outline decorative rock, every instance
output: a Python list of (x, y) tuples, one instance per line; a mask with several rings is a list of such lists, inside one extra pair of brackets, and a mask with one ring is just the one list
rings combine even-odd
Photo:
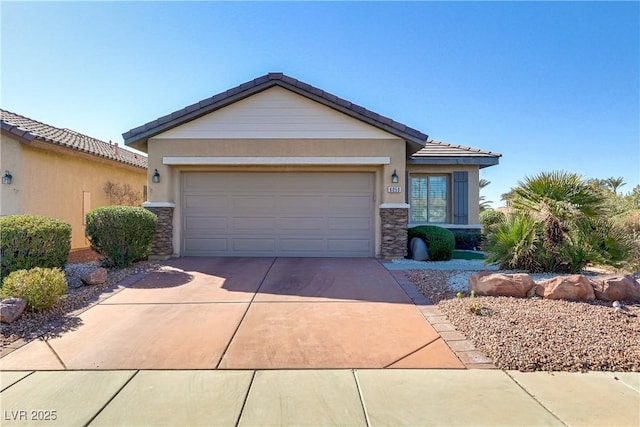
[(81, 277), (82, 282), (86, 285), (98, 285), (106, 283), (108, 278), (107, 273), (107, 269), (100, 267), (86, 274)]
[(0, 301), (0, 321), (4, 323), (11, 323), (20, 317), (26, 308), (26, 303), (24, 299), (18, 298), (11, 298)]
[(573, 275), (569, 276), (560, 276), (540, 282), (536, 290), (537, 295), (541, 296), (548, 299), (560, 299), (584, 301), (590, 301), (595, 299), (594, 289), (587, 278), (581, 275)]
[(415, 237), (411, 239), (410, 245), (411, 255), (413, 260), (422, 261), (428, 260), (429, 258), (427, 246), (423, 239), (419, 237)]
[(623, 301), (629, 301), (640, 302), (640, 285), (632, 276), (624, 275), (614, 275), (612, 276), (600, 276), (592, 279), (591, 282), (593, 288), (595, 292), (595, 297), (600, 300), (607, 301), (614, 301), (618, 300)]
[(521, 273), (511, 274), (497, 273), (493, 273), (489, 271), (481, 271), (472, 275), (469, 279), (470, 289), (478, 295), (493, 296), (506, 296), (522, 298), (526, 297), (529, 290), (535, 287), (536, 285), (532, 278), (527, 274)]

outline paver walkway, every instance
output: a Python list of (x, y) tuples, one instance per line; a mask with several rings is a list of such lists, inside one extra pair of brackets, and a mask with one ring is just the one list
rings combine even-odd
[(337, 426), (601, 426), (640, 426), (640, 373), (525, 373), (496, 370), (423, 370), (379, 369), (375, 370), (191, 370), (173, 371), (152, 370), (13, 372), (0, 372), (2, 413), (2, 426), (45, 425), (78, 426)]
[(180, 258), (168, 262), (162, 272), (150, 273), (81, 314), (73, 328), (43, 340), (32, 341), (0, 359), (2, 370), (163, 369), (255, 369), (400, 368), (462, 368), (466, 367), (437, 332), (438, 324), (433, 327), (413, 302), (411, 292), (405, 292), (391, 274), (376, 259), (258, 258)]

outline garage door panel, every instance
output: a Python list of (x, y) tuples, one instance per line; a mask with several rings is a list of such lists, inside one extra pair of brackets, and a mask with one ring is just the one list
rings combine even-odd
[(325, 239), (321, 238), (314, 239), (310, 238), (281, 238), (279, 247), (285, 256), (287, 252), (291, 252), (296, 253), (296, 252), (305, 253), (314, 253), (319, 252), (324, 250), (326, 246), (326, 242)]
[(370, 241), (367, 239), (355, 240), (357, 239), (330, 239), (327, 241), (329, 250), (336, 254), (338, 257), (340, 253), (362, 252), (367, 251), (369, 247)]
[(187, 245), (185, 249), (194, 254), (204, 254), (212, 252), (227, 252), (228, 250), (227, 239), (223, 238), (191, 238), (186, 240), (186, 245)]
[(191, 209), (210, 209), (218, 207), (223, 207), (228, 206), (229, 202), (228, 200), (228, 196), (224, 195), (210, 194), (190, 194), (185, 197), (184, 207)]
[(236, 217), (231, 219), (231, 226), (229, 231), (243, 231), (250, 230), (258, 232), (263, 231), (267, 231), (275, 229), (276, 223), (276, 218), (252, 217)]
[(337, 230), (342, 231), (347, 230), (358, 231), (362, 231), (365, 233), (361, 233), (364, 237), (368, 237), (371, 229), (371, 222), (364, 219), (360, 217), (352, 218), (354, 217), (346, 217), (342, 218), (338, 217), (333, 217), (328, 219), (328, 230)]
[(266, 172), (189, 172), (183, 174), (182, 184), (183, 204), (182, 213), (183, 235), (181, 251), (182, 255), (275, 256), (374, 256), (374, 206), (373, 201), (374, 173)]
[(321, 212), (325, 209), (326, 203), (325, 197), (318, 195), (294, 194), (289, 195), (282, 195), (278, 197), (278, 203), (283, 212), (292, 213), (298, 213)]
[(204, 233), (210, 234), (213, 233), (226, 233), (228, 229), (228, 217), (212, 217), (190, 216), (185, 218), (185, 232), (195, 236)]
[(283, 234), (288, 234), (287, 231), (290, 232), (304, 231), (309, 232), (313, 231), (322, 232), (326, 227), (326, 221), (324, 217), (278, 217), (277, 228), (283, 232)]
[(229, 208), (232, 213), (236, 214), (249, 213), (253, 213), (257, 210), (266, 211), (273, 208), (277, 205), (276, 201), (274, 197), (262, 194), (240, 194), (229, 197)]
[(231, 245), (234, 252), (251, 253), (273, 253), (276, 249), (276, 238), (265, 238), (243, 237), (233, 238)]

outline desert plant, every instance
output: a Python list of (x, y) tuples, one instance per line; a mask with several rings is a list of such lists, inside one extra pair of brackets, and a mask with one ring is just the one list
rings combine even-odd
[(503, 212), (491, 209), (480, 212), (480, 222), (482, 226), (482, 232), (485, 234), (489, 232), (494, 225), (500, 223), (505, 219), (505, 215)]
[(429, 256), (429, 260), (436, 261), (449, 260), (452, 258), (455, 245), (455, 239), (453, 234), (451, 231), (441, 227), (428, 225), (423, 225), (414, 227), (408, 229), (408, 239), (410, 243), (412, 238), (417, 237), (421, 238), (426, 242)]
[(540, 228), (532, 216), (525, 213), (512, 213), (507, 216), (499, 223), (494, 225), (494, 227), (487, 237), (484, 248), (487, 253), (486, 263), (498, 263), (501, 269), (518, 269), (532, 271), (538, 271), (542, 269), (539, 261), (536, 256), (540, 246), (540, 242), (538, 236)]
[(144, 259), (148, 256), (157, 226), (157, 216), (144, 208), (124, 206), (108, 206), (95, 209), (87, 214), (86, 234), (94, 251), (106, 257), (109, 265), (121, 268), (126, 267), (137, 261)]
[(6, 277), (11, 272), (23, 269), (30, 269), (35, 267), (54, 268), (64, 268), (71, 246), (71, 226), (63, 221), (37, 215), (12, 215), (0, 217), (0, 239), (1, 273), (2, 277)]
[(51, 307), (58, 299), (66, 293), (67, 287), (64, 273), (58, 268), (43, 268), (38, 267), (28, 270), (18, 270), (13, 272), (4, 278), (1, 292), (2, 298), (20, 298), (24, 299), (27, 305), (31, 310), (38, 311)]
[(556, 254), (572, 229), (585, 218), (596, 218), (604, 214), (605, 197), (599, 192), (594, 190), (593, 186), (579, 175), (563, 171), (552, 171), (525, 178), (514, 190), (512, 205), (515, 209), (527, 212), (544, 224), (543, 243), (547, 251), (552, 255)]

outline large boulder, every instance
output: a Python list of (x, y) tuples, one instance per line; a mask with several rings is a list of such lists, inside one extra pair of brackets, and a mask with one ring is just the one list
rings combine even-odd
[(20, 298), (8, 298), (10, 299), (5, 299), (0, 302), (0, 322), (7, 323), (11, 323), (20, 317), (26, 308), (26, 303), (24, 299)]
[(520, 273), (511, 274), (499, 273), (493, 273), (489, 271), (481, 271), (472, 275), (469, 279), (469, 283), (470, 289), (474, 291), (477, 295), (496, 296), (506, 296), (522, 298), (526, 297), (528, 292), (537, 285), (528, 274)]
[(81, 277), (81, 281), (86, 285), (100, 285), (106, 283), (108, 278), (107, 269), (100, 267), (86, 274)]
[(410, 243), (410, 250), (412, 255), (412, 259), (419, 261), (424, 261), (429, 259), (428, 250), (427, 246), (423, 239), (419, 237), (413, 237)]
[(626, 275), (612, 275), (608, 276), (601, 276), (590, 279), (595, 293), (595, 297), (600, 300), (607, 301), (617, 301), (640, 302), (640, 284), (632, 276)]
[(579, 275), (571, 275), (569, 276), (560, 276), (547, 280), (541, 281), (536, 289), (536, 294), (548, 299), (561, 299), (583, 301), (590, 301), (595, 299), (594, 290), (590, 282), (585, 276)]

